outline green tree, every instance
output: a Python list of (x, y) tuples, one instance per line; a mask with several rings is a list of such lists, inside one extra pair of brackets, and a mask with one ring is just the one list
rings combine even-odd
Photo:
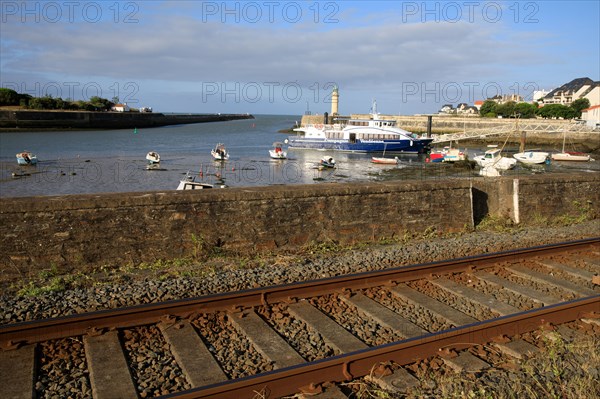
[(586, 109), (590, 107), (590, 103), (588, 99), (586, 98), (581, 98), (571, 103), (570, 107), (572, 108), (575, 113), (575, 117), (581, 117), (582, 110)]
[(0, 106), (9, 105), (19, 105), (19, 94), (14, 90), (6, 88), (0, 88)]
[(516, 104), (515, 108), (515, 112), (519, 115), (520, 115), (520, 118), (526, 119), (535, 117), (535, 116), (537, 109), (537, 105), (532, 104), (523, 102)]
[(571, 119), (575, 117), (576, 113), (574, 109), (568, 106), (560, 104), (550, 104), (545, 106), (538, 109), (537, 113), (544, 118), (558, 118)]
[(496, 111), (497, 115), (501, 115), (505, 118), (515, 117), (514, 116), (516, 103), (513, 101), (508, 101), (508, 102), (501, 104), (500, 104), (496, 107)]
[(485, 117), (495, 117), (497, 113), (496, 114), (496, 109), (498, 105), (497, 103), (491, 100), (486, 100), (480, 109), (480, 115), (482, 115)]

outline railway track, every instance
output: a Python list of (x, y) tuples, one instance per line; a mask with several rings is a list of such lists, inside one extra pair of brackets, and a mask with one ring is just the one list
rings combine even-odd
[(558, 324), (583, 318), (600, 318), (600, 287), (596, 278), (600, 273), (600, 238), (577, 241), (325, 279), (207, 296), (0, 326), (0, 397), (48, 397), (67, 394), (76, 397), (112, 398), (116, 397), (239, 398), (267, 397), (274, 398), (301, 392), (318, 392), (323, 383), (346, 381), (370, 374), (376, 365), (392, 362), (403, 365), (438, 354), (441, 348), (456, 350), (504, 336), (513, 336), (531, 331), (545, 324)]

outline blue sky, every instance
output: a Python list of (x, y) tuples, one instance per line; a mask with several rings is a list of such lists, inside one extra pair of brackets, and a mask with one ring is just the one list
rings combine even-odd
[(536, 88), (549, 90), (580, 76), (600, 81), (600, 10), (598, 1), (239, 1), (0, 1), (0, 85), (37, 96), (47, 94), (64, 98), (87, 99), (95, 94), (110, 99), (116, 96), (134, 106), (151, 106), (156, 111), (284, 114), (321, 113), (330, 110), (329, 95), (334, 85), (339, 87), (342, 114), (368, 112), (374, 98), (381, 113), (434, 113), (445, 103), (473, 102), (497, 94), (519, 94), (528, 99)]

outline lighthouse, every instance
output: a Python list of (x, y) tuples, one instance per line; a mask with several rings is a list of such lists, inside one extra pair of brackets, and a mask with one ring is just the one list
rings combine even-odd
[(338, 88), (336, 84), (333, 89), (332, 96), (331, 115), (334, 116), (338, 115), (338, 109), (339, 97)]

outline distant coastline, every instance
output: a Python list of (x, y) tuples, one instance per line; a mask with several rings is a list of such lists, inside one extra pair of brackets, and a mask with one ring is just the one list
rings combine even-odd
[(158, 127), (172, 125), (201, 123), (248, 119), (254, 119), (254, 115), (248, 114), (174, 114), (131, 112), (112, 112), (45, 110), (12, 110), (0, 109), (0, 132), (24, 132), (32, 130), (40, 131), (71, 130), (82, 130), (95, 129), (99, 130), (114, 129), (126, 129)]

